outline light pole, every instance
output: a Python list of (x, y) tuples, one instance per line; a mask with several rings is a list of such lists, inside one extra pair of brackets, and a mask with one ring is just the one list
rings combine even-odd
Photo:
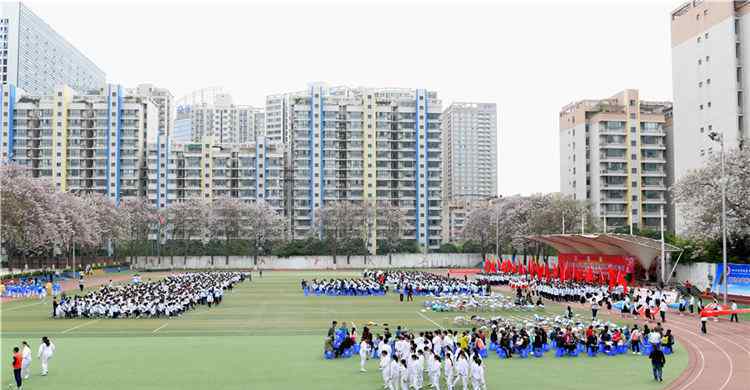
[(727, 295), (728, 291), (727, 280), (727, 274), (728, 270), (727, 261), (727, 235), (726, 212), (726, 193), (727, 179), (725, 173), (725, 161), (724, 140), (723, 133), (712, 132), (707, 135), (711, 140), (720, 144), (721, 162), (721, 189), (722, 213), (721, 217), (722, 229), (722, 248), (723, 268), (722, 272), (724, 293), (723, 291), (723, 303), (727, 305)]

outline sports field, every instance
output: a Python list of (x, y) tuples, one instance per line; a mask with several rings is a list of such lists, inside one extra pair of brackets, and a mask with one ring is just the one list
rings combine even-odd
[[(252, 282), (247, 281), (226, 294), (221, 307), (196, 309), (177, 319), (53, 320), (49, 318), (52, 305), (34, 300), (16, 301), (3, 304), (1, 309), (2, 345), (0, 358), (3, 390), (12, 380), (12, 371), (9, 366), (12, 347), (24, 340), (29, 340), (35, 357), (41, 336), (50, 336), (58, 348), (50, 364), (50, 375), (39, 377), (39, 361), (35, 358), (32, 364), (32, 376), (23, 388), (32, 390), (135, 389), (382, 389), (382, 383), (376, 360), (369, 361), (367, 373), (359, 373), (359, 358), (324, 360), (322, 352), (326, 331), (332, 319), (356, 323), (359, 331), (368, 321), (404, 326), (411, 329), (434, 329), (437, 325), (457, 329), (451, 322), (456, 313), (421, 312), (423, 298), (415, 298), (415, 303), (400, 303), (396, 294), (380, 297), (304, 297), (299, 286), (300, 279), (359, 276), (353, 273), (339, 272), (266, 272), (260, 280), (255, 273)], [(650, 363), (647, 358), (630, 354), (608, 357), (555, 358), (552, 352), (542, 358), (501, 360), (493, 354), (485, 361), (488, 389), (513, 388), (584, 389), (662, 389), (687, 366), (688, 356), (679, 346), (676, 353), (668, 357), (663, 385), (652, 381)], [(563, 308), (549, 304), (544, 315), (563, 313)], [(514, 311), (495, 314), (522, 317), (532, 314)], [(382, 327), (374, 327), (374, 334), (382, 331)]]

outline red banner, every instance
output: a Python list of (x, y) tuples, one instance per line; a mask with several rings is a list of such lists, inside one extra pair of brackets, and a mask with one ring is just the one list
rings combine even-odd
[(571, 273), (576, 274), (579, 272), (587, 273), (590, 268), (594, 274), (609, 274), (616, 278), (618, 272), (629, 274), (633, 273), (635, 266), (635, 258), (627, 256), (613, 255), (585, 254), (572, 254), (560, 253), (558, 256), (558, 262), (563, 269), (570, 270), (575, 270)]

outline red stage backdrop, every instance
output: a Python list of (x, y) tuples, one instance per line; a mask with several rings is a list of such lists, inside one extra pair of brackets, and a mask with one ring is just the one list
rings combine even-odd
[(573, 267), (576, 271), (581, 270), (585, 272), (590, 267), (596, 272), (607, 271), (611, 269), (629, 274), (633, 273), (635, 268), (636, 259), (631, 256), (588, 254), (582, 254), (558, 253), (558, 260), (559, 264), (566, 269)]

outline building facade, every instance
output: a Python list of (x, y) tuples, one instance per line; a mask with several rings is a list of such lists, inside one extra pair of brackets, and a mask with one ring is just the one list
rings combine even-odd
[(89, 94), (79, 94), (67, 86), (58, 87), (50, 95), (37, 95), (20, 93), (14, 86), (4, 85), (0, 91), (3, 100), (0, 104), (3, 108), (2, 161), (12, 161), (29, 168), (33, 177), (51, 177), (57, 190), (104, 194), (116, 201), (126, 197), (141, 197), (145, 195), (145, 146), (149, 137), (156, 137), (158, 110), (152, 101), (118, 85), (108, 85), (97, 92)]
[(204, 138), (202, 142), (181, 144), (169, 142), (168, 137), (160, 136), (156, 141), (148, 144), (147, 187), (147, 196), (149, 203), (158, 208), (164, 208), (173, 203), (193, 198), (209, 199), (224, 198), (236, 198), (245, 201), (265, 201), (283, 215), (283, 151), (280, 145), (269, 143), (262, 137), (258, 138), (257, 142), (245, 144), (219, 144), (209, 137)]
[(608, 99), (578, 101), (563, 107), (560, 113), (560, 170), (561, 192), (576, 199), (590, 202), (593, 214), (610, 229), (625, 226), (655, 229), (660, 227), (662, 208), (668, 221), (671, 217), (666, 207), (668, 175), (667, 167), (667, 134), (665, 130), (666, 117), (665, 112), (671, 110), (671, 103), (640, 100), (638, 90), (628, 89)]
[(59, 85), (68, 85), (80, 92), (95, 91), (105, 86), (106, 81), (104, 72), (21, 2), (1, 2), (0, 10), (0, 84), (12, 84), (31, 94), (44, 95), (51, 94)]
[(442, 123), (444, 167), (443, 183), (444, 187), (444, 198), (448, 201), (461, 198), (473, 200), (496, 197), (498, 192), (497, 179), (497, 151), (498, 147), (497, 128), (497, 106), (493, 103), (453, 103), (442, 113)]
[[(745, 63), (750, 53), (747, 48), (750, 38), (750, 1), (703, 1), (693, 0), (683, 4), (671, 14), (672, 62), (674, 108), (674, 140), (675, 144), (673, 174), (677, 181), (691, 171), (702, 167), (711, 154), (720, 152), (720, 145), (709, 138), (708, 134), (715, 132), (723, 135), (726, 150), (746, 146), (750, 135), (745, 117), (750, 107), (745, 96)], [(677, 230), (680, 231), (680, 213), (677, 209)]]
[(217, 144), (242, 144), (255, 142), (257, 138), (264, 136), (265, 122), (264, 110), (250, 106), (235, 105), (231, 96), (223, 91), (219, 91), (210, 95), (207, 99), (179, 105), (177, 111), (175, 126), (175, 142), (198, 142), (207, 137), (211, 137)]
[[(336, 201), (366, 202), (373, 206), (385, 204), (403, 209), (408, 221), (403, 240), (414, 240), (424, 247), (438, 249), (441, 239), (442, 177), (442, 156), (440, 120), (442, 105), (435, 92), (419, 89), (329, 87), (321, 84), (313, 84), (307, 90), (269, 96), (266, 101), (266, 128), (268, 138), (285, 144), (287, 160), (286, 213), (290, 222), (290, 236), (299, 239), (312, 235), (315, 224), (316, 210)], [(371, 253), (376, 253), (378, 240), (382, 231), (375, 223), (367, 240)]]
[(173, 133), (174, 117), (174, 97), (170, 91), (164, 88), (157, 87), (152, 84), (139, 84), (135, 89), (136, 93), (141, 96), (151, 99), (156, 105), (158, 109), (158, 135), (165, 135), (169, 137)]

